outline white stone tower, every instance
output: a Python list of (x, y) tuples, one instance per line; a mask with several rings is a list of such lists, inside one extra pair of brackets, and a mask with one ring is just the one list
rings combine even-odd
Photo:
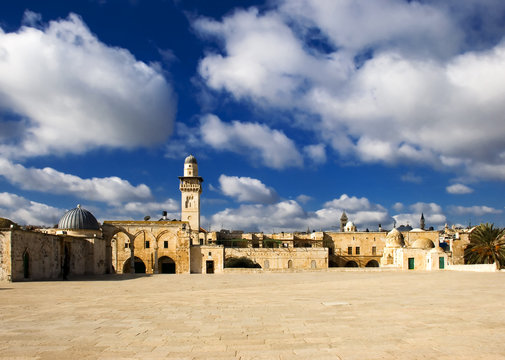
[(181, 221), (188, 221), (192, 231), (199, 231), (200, 227), (200, 195), (202, 191), (201, 183), (203, 182), (203, 178), (198, 176), (198, 166), (196, 158), (192, 155), (190, 155), (185, 159), (184, 168), (184, 176), (180, 176), (180, 190), (182, 195), (181, 200)]

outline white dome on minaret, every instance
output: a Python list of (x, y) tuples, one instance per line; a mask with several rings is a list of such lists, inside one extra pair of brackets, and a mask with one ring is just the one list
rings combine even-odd
[(189, 177), (197, 177), (198, 175), (198, 166), (196, 158), (192, 155), (190, 155), (185, 158), (184, 167), (184, 176)]

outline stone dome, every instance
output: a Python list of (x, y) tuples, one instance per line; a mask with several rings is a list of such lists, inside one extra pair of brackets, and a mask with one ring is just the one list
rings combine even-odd
[(98, 222), (92, 213), (78, 205), (77, 207), (73, 209), (66, 212), (60, 220), (58, 224), (58, 229), (69, 230), (99, 230), (100, 226)]
[(197, 160), (196, 159), (193, 155), (190, 155), (185, 158), (185, 164), (190, 164), (188, 163), (197, 164)]
[(348, 221), (345, 226), (345, 231), (348, 232), (354, 232), (356, 231), (356, 227), (354, 223), (352, 221)]
[(411, 247), (417, 249), (430, 249), (435, 248), (435, 247), (434, 243), (430, 240), (426, 238), (422, 238), (415, 241), (414, 242)]
[(404, 238), (400, 231), (399, 231), (395, 228), (389, 232), (386, 237), (386, 247), (404, 247), (405, 245)]

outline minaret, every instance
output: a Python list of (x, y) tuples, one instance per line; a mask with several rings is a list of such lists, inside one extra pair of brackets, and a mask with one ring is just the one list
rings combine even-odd
[(345, 227), (348, 221), (348, 218), (346, 214), (345, 210), (344, 210), (340, 219), (340, 231), (343, 232), (345, 231)]
[(201, 183), (203, 182), (203, 178), (198, 176), (198, 166), (196, 158), (192, 155), (190, 155), (185, 159), (184, 168), (184, 176), (179, 177), (180, 181), (181, 201), (181, 221), (188, 221), (191, 230), (199, 232), (200, 227), (200, 195), (202, 191)]
[(425, 228), (425, 220), (423, 212), (420, 219), (420, 227), (423, 231)]

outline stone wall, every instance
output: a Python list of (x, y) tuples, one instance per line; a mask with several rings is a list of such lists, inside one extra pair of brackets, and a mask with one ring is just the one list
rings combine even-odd
[(210, 273), (222, 273), (224, 266), (224, 248), (221, 246), (204, 246), (193, 246), (191, 249), (191, 273), (203, 274)]
[(9, 231), (4, 232), (0, 231), (0, 280), (10, 280), (11, 268), (11, 257), (10, 236), (11, 232)]
[[(175, 264), (175, 274), (190, 273), (190, 239), (191, 235), (186, 222), (176, 221), (106, 221), (104, 225), (104, 232), (110, 240), (111, 248), (112, 267), (111, 272), (119, 273), (135, 271), (135, 262), (142, 263), (145, 269), (139, 272), (152, 273), (172, 272), (172, 266), (164, 266), (169, 263)], [(141, 269), (137, 265), (137, 270)]]
[(271, 269), (319, 269), (328, 267), (328, 250), (325, 248), (275, 248), (271, 249), (261, 248), (225, 248), (225, 259), (232, 257), (246, 257), (252, 260), (266, 270)]

